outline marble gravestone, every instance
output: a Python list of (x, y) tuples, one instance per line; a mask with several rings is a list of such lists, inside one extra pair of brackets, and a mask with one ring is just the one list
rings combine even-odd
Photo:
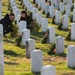
[(30, 1), (28, 1), (27, 4), (27, 10), (30, 11), (30, 5), (32, 5)]
[(55, 0), (55, 8), (59, 8), (60, 2), (60, 0)]
[(75, 22), (75, 7), (73, 10), (73, 22)]
[(26, 57), (29, 58), (31, 57), (31, 51), (35, 50), (35, 40), (30, 38), (26, 40)]
[(49, 9), (49, 13), (51, 18), (53, 18), (55, 14), (54, 6), (50, 6)]
[(62, 29), (68, 29), (68, 14), (67, 16), (66, 14), (62, 16)]
[(49, 26), (47, 29), (48, 33), (48, 43), (54, 43), (55, 39), (55, 28), (53, 26)]
[(2, 35), (3, 37), (3, 26), (4, 25), (0, 24), (0, 32)]
[(62, 1), (60, 4), (60, 12), (64, 12), (64, 3)]
[(43, 54), (41, 50), (35, 50), (31, 52), (31, 71), (35, 73), (40, 72), (41, 72), (41, 69), (43, 65)]
[(41, 3), (41, 9), (44, 10), (45, 10), (45, 6), (46, 4), (44, 0), (42, 0)]
[(51, 5), (52, 7), (55, 3), (54, 0), (51, 0)]
[(30, 5), (30, 12), (32, 12), (32, 9), (35, 7), (32, 5)]
[(68, 49), (67, 54), (67, 66), (71, 68), (74, 68), (75, 66), (75, 59), (74, 61), (75, 57), (75, 45), (69, 45), (67, 49)]
[(47, 31), (48, 23), (48, 19), (46, 18), (42, 18), (41, 21), (41, 26), (42, 32), (46, 32)]
[(0, 31), (0, 55), (3, 55), (4, 54), (3, 45), (3, 37)]
[(41, 6), (41, 0), (38, 0), (38, 8), (42, 7)]
[(36, 14), (36, 20), (39, 25), (41, 25), (42, 14), (39, 12)]
[(56, 68), (55, 67), (50, 65), (45, 65), (47, 66), (43, 66), (41, 69), (41, 75), (56, 75)]
[(45, 13), (46, 15), (49, 11), (49, 4), (46, 4), (45, 7)]
[(19, 24), (19, 33), (22, 34), (22, 30), (27, 28), (27, 22), (25, 21), (20, 21)]
[(23, 29), (22, 32), (22, 46), (26, 46), (26, 40), (30, 38), (30, 30), (28, 29)]
[(71, 28), (71, 40), (75, 40), (75, 23), (72, 23)]
[(56, 54), (60, 54), (64, 53), (64, 37), (60, 36), (57, 36), (56, 39)]
[(0, 55), (0, 75), (4, 75), (4, 56), (2, 55)]
[(61, 22), (60, 11), (57, 10), (55, 13), (55, 22), (56, 24), (60, 24)]
[(66, 13), (69, 17), (70, 15), (70, 4), (67, 4), (66, 7)]
[(33, 19), (36, 19), (36, 14), (38, 11), (38, 9), (34, 7), (32, 10), (32, 15)]

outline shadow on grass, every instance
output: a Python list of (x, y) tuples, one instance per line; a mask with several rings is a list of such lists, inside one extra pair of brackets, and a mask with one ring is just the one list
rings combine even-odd
[(25, 75), (42, 75), (39, 73), (25, 73)]
[(39, 38), (43, 38), (43, 37), (45, 33), (43, 32), (31, 32), (31, 35)]
[(63, 54), (55, 54), (55, 56), (66, 57), (66, 53), (61, 53)]
[(4, 62), (5, 64), (12, 65), (18, 65), (18, 63), (12, 62)]
[(11, 40), (4, 39), (3, 41), (5, 41), (5, 42), (14, 44), (15, 42)]
[(20, 56), (14, 52), (15, 51), (9, 50), (4, 50), (4, 54), (12, 56)]

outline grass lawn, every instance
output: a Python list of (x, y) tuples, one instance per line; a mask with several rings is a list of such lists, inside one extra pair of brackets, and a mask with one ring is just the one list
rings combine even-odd
[[(40, 73), (37, 73), (35, 74), (31, 72), (31, 65), (30, 67), (31, 60), (26, 58), (26, 52), (25, 48), (21, 47), (19, 47), (17, 46), (15, 41), (16, 37), (10, 37), (10, 34), (5, 35), (8, 37), (4, 38), (3, 37), (4, 43), (4, 64), (5, 62), (4, 67), (4, 75), (40, 75)], [(75, 44), (75, 41), (66, 41), (65, 39), (65, 47), (64, 54), (58, 55), (57, 54), (53, 55), (49, 55), (48, 53), (50, 49), (50, 44), (42, 44), (41, 41), (44, 35), (45, 34), (41, 32), (41, 28), (39, 32), (35, 32), (31, 33), (31, 38), (34, 38), (36, 41), (36, 49), (39, 49), (43, 51), (43, 60), (44, 58), (43, 63), (43, 65), (52, 65), (56, 67), (56, 74), (59, 75), (75, 75), (75, 68), (68, 68), (66, 62), (66, 56), (67, 50), (67, 46), (74, 44)], [(56, 36), (64, 36), (66, 39), (66, 37), (68, 33), (68, 31), (60, 30), (57, 29), (58, 25), (55, 25), (51, 24), (51, 18), (47, 19), (49, 20), (49, 26), (54, 26), (56, 31)], [(2, 16), (6, 15), (4, 14), (11, 12), (9, 11), (8, 10), (8, 5), (9, 1), (7, 0), (2, 0)], [(20, 0), (16, 0), (17, 3), (20, 10), (23, 10), (21, 5), (20, 4)], [(68, 23), (71, 25), (71, 22)]]

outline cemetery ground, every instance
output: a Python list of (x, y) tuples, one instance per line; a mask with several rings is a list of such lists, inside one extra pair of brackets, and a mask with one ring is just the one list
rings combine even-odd
[[(27, 59), (26, 56), (26, 52), (24, 47), (19, 47), (17, 46), (15, 41), (16, 37), (10, 37), (10, 34), (7, 34), (5, 38), (3, 39), (4, 41), (4, 64), (5, 62), (4, 67), (4, 75), (40, 75), (40, 73), (32, 73), (31, 71), (30, 62), (31, 64), (31, 59)], [(75, 41), (66, 41), (65, 39), (65, 47), (64, 54), (59, 55), (57, 54), (49, 55), (48, 53), (50, 49), (50, 44), (42, 44), (41, 41), (44, 35), (43, 31), (42, 33), (40, 28), (39, 32), (32, 32), (31, 34), (31, 38), (34, 38), (36, 41), (36, 49), (39, 49), (43, 51), (43, 59), (44, 57), (43, 61), (43, 65), (52, 65), (56, 67), (56, 74), (59, 75), (75, 75), (75, 68), (68, 68), (66, 62), (66, 57), (67, 47), (70, 45), (74, 45), (75, 43)], [(8, 9), (8, 2), (9, 4), (8, 0), (2, 0), (2, 9), (3, 7), (2, 12), (2, 16), (3, 16), (8, 12), (10, 12), (6, 9)], [(56, 36), (60, 35), (61, 36), (67, 37), (68, 33), (68, 31), (60, 30), (57, 29), (57, 27), (59, 26), (55, 25), (52, 26), (55, 26)], [(22, 11), (22, 8), (20, 4), (20, 0), (16, 0), (17, 4), (20, 6), (18, 6)], [(52, 24), (51, 23), (51, 19), (47, 19), (49, 20), (49, 26), (51, 26)], [(69, 27), (71, 23), (70, 21), (69, 25)], [(46, 16), (44, 15), (43, 15), (44, 17)]]

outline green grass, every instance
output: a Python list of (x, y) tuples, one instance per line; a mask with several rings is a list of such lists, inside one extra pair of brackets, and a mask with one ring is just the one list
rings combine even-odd
[[(40, 75), (40, 73), (37, 73), (35, 74), (31, 72), (31, 65), (30, 67), (31, 60), (26, 58), (26, 53), (25, 48), (16, 46), (16, 42), (15, 41), (16, 37), (12, 38), (12, 36), (11, 38), (9, 34), (5, 35), (8, 36), (2, 40), (4, 40), (4, 64), (5, 62), (4, 68), (5, 72), (4, 70), (4, 75)], [(58, 55), (59, 54), (52, 55), (48, 55), (48, 51), (50, 50), (50, 44), (42, 44), (41, 41), (44, 35), (43, 31), (42, 33), (40, 28), (39, 32), (32, 32), (31, 34), (31, 38), (34, 38), (36, 41), (36, 49), (39, 49), (43, 51), (43, 55), (44, 59), (43, 61), (43, 65), (52, 65), (56, 67), (56, 74), (59, 75), (75, 75), (75, 68), (68, 68), (66, 62), (66, 56), (67, 54), (66, 55), (67, 51), (67, 46), (74, 44), (75, 44), (75, 41), (66, 41), (65, 39), (65, 47), (64, 54)], [(66, 39), (66, 37), (68, 33), (68, 31), (60, 30), (57, 29), (58, 25), (55, 25), (51, 24), (52, 19), (50, 18), (48, 18), (49, 24), (47, 25), (52, 26), (56, 27), (55, 28), (56, 34), (56, 36), (64, 36)], [(2, 3), (3, 1), (2, 8), (3, 6), (2, 12), (2, 16), (6, 15), (4, 14), (11, 12), (7, 10), (8, 8), (8, 2), (9, 4), (8, 0), (3, 0)], [(16, 0), (17, 4), (18, 4), (18, 8), (21, 10), (24, 10), (20, 4), (21, 2), (18, 0)], [(69, 27), (71, 26), (71, 22), (69, 22)], [(43, 17), (46, 17), (46, 15), (43, 15)], [(38, 12), (42, 12), (41, 10)]]

